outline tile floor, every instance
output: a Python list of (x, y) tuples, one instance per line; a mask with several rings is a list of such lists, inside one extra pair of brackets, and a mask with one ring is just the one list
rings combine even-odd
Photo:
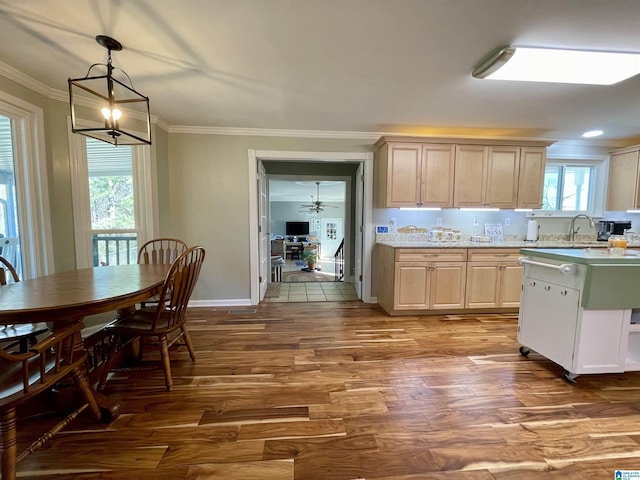
[(267, 293), (263, 301), (267, 303), (300, 302), (320, 302), (343, 301), (353, 301), (358, 299), (354, 286), (350, 283), (340, 282), (306, 282), (302, 283), (270, 283), (267, 288)]
[[(270, 283), (269, 283), (265, 297), (263, 302), (270, 303), (299, 302), (320, 302), (343, 301), (351, 301), (358, 300), (354, 285), (352, 283), (331, 281), (329, 282)], [(333, 259), (328, 260), (320, 260), (319, 265), (323, 271), (330, 272), (334, 271)], [(283, 267), (283, 272), (300, 270), (300, 265), (296, 265), (295, 260), (287, 259), (286, 263)]]

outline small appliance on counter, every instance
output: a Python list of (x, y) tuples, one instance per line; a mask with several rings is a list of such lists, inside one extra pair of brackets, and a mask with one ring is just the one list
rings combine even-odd
[(624, 235), (625, 230), (630, 230), (632, 225), (631, 221), (621, 220), (623, 221), (611, 220), (600, 220), (598, 222), (597, 241), (607, 241), (611, 235)]

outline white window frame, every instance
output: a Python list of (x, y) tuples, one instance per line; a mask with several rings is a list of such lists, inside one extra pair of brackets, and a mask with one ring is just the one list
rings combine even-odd
[(44, 115), (42, 109), (9, 94), (0, 91), (0, 114), (11, 119), (13, 141), (14, 167), (23, 269), (22, 276), (25, 280), (53, 273), (54, 267), (51, 225), (51, 214), (49, 202), (48, 180), (44, 134)]
[[(136, 228), (130, 230), (125, 229), (111, 230), (92, 230), (91, 224), (88, 168), (85, 136), (71, 133), (71, 120), (68, 116), (68, 133), (71, 164), (72, 195), (76, 254), (76, 268), (88, 268), (93, 266), (92, 238), (94, 233), (136, 233), (139, 246), (146, 241), (157, 236), (157, 192), (154, 181), (157, 170), (150, 146), (142, 145), (131, 146), (132, 152), (133, 179)], [(90, 127), (91, 122), (76, 122), (84, 128)]]
[(552, 156), (547, 156), (546, 163), (551, 164), (567, 165), (586, 166), (594, 167), (594, 174), (593, 191), (588, 193), (592, 198), (591, 206), (590, 210), (585, 211), (567, 210), (550, 210), (536, 209), (528, 216), (554, 218), (571, 218), (578, 214), (587, 214), (595, 218), (599, 218), (603, 216), (604, 209), (606, 198), (606, 186), (608, 174), (608, 165), (609, 157), (605, 155), (556, 155)]

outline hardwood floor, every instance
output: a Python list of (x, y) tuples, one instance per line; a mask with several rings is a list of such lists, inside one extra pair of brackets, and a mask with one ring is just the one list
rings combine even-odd
[[(114, 373), (104, 394), (121, 402), (121, 416), (109, 425), (97, 424), (86, 414), (19, 465), (19, 478), (94, 479), (259, 479), (263, 480), (310, 479), (445, 480), (614, 479), (614, 470), (640, 470), (640, 373), (579, 376), (576, 386), (561, 380), (562, 369), (533, 352), (527, 359), (518, 353), (515, 316), (499, 315), (417, 317), (388, 317), (379, 307), (355, 302), (336, 303), (276, 303), (260, 305), (253, 314), (250, 309), (190, 309), (188, 323), (198, 359), (192, 364), (185, 349), (170, 352), (175, 390), (165, 392), (162, 370), (151, 355), (146, 355), (143, 369)], [(50, 419), (41, 418), (19, 423), (19, 441), (25, 443)]]

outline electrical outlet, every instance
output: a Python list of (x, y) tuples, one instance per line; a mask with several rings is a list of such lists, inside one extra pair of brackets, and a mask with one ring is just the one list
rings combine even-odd
[(505, 226), (510, 226), (511, 224), (511, 222), (510, 217), (506, 217), (504, 221)]
[(442, 226), (443, 224), (442, 217), (437, 217), (436, 220), (436, 226)]
[(475, 227), (479, 226), (479, 217), (474, 215), (473, 218), (473, 226)]

